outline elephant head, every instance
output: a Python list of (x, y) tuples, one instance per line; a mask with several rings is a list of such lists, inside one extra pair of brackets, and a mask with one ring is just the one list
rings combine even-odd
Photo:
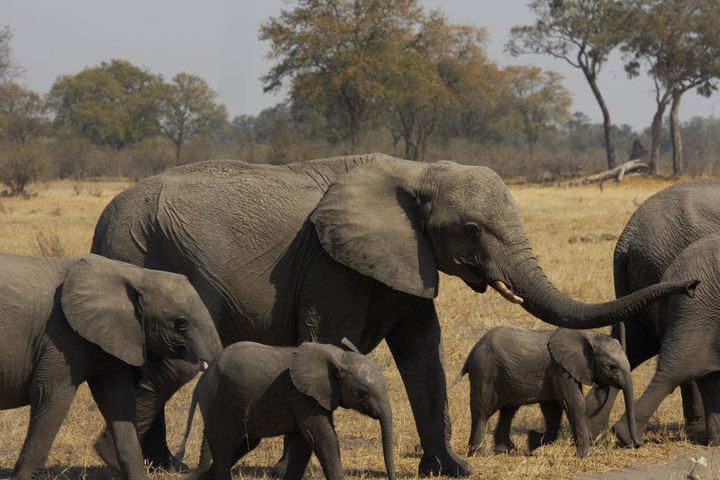
[(631, 438), (637, 448), (643, 443), (637, 434), (633, 386), (629, 362), (619, 341), (609, 336), (592, 332), (584, 332), (559, 328), (553, 332), (548, 343), (548, 347), (553, 359), (571, 376), (578, 382), (587, 385), (599, 384), (612, 386), (623, 391)]
[(61, 292), (62, 309), (69, 324), (76, 332), (87, 340), (99, 346), (106, 352), (131, 365), (139, 366), (145, 363), (148, 353), (162, 357), (181, 358), (193, 363), (210, 360), (223, 348), (209, 312), (187, 278), (177, 274), (147, 269), (93, 255), (80, 257), (68, 271)]
[(323, 408), (332, 411), (339, 406), (355, 410), (380, 421), (383, 451), (388, 477), (393, 480), (395, 476), (393, 453), (393, 436), (392, 413), (385, 379), (376, 364), (369, 358), (355, 351), (345, 351), (330, 345), (314, 343), (303, 343), (294, 353), (289, 372), (293, 383), (300, 392), (315, 399)]
[(339, 178), (328, 190), (311, 216), (323, 248), (337, 261), (402, 292), (429, 298), (436, 296), (438, 289), (438, 270), (460, 277), (474, 290), (483, 293), (490, 285), (506, 299), (520, 304), (533, 315), (551, 324), (571, 328), (592, 328), (612, 324), (629, 318), (638, 310), (658, 298), (694, 288), (694, 282), (677, 282), (654, 285), (617, 300), (600, 304), (585, 304), (572, 300), (557, 290), (542, 271), (525, 235), (518, 210), (503, 180), (489, 168), (444, 162), (428, 164), (398, 160), (385, 160), (377, 154), (375, 162), (357, 166)]

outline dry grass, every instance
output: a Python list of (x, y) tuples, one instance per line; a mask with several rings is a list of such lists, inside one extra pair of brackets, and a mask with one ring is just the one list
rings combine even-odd
[[(615, 239), (636, 207), (651, 194), (667, 186), (668, 182), (631, 179), (619, 186), (608, 186), (602, 194), (593, 186), (568, 189), (517, 186), (511, 188), (522, 212), (529, 237), (549, 277), (565, 292), (583, 301), (598, 301), (613, 298), (611, 259)], [(675, 393), (664, 402), (651, 423), (645, 448), (634, 450), (615, 450), (610, 440), (601, 441), (590, 458), (582, 460), (575, 457), (575, 451), (566, 433), (556, 445), (542, 448), (532, 456), (527, 456), (524, 446), (526, 429), (542, 427), (538, 407), (524, 407), (516, 416), (513, 433), (515, 443), (521, 447), (520, 451), (507, 455), (470, 459), (476, 478), (568, 478), (580, 472), (602, 471), (636, 462), (652, 462), (666, 459), (671, 449), (679, 444), (687, 448), (681, 429), (682, 417), (679, 395)], [(40, 188), (38, 196), (27, 199), (0, 199), (0, 251), (31, 254), (55, 247), (69, 255), (88, 252), (95, 220), (108, 201), (128, 183), (120, 182), (90, 183), (54, 182)], [(443, 277), (440, 296), (437, 301), (445, 341), (448, 377), (453, 380), (474, 342), (490, 327), (500, 324), (517, 324), (540, 328), (547, 328), (516, 306), (509, 304), (491, 291), (484, 295), (474, 294), (456, 278)], [(108, 478), (92, 448), (93, 440), (102, 428), (101, 419), (87, 391), (83, 386), (55, 442), (48, 464), (51, 468), (46, 478)], [(353, 412), (337, 411), (336, 422), (341, 442), (344, 465), (350, 479), (383, 476), (378, 424)], [(372, 355), (385, 371), (391, 392), (395, 416), (397, 466), (401, 477), (415, 477), (418, 461), (415, 449), (418, 442), (413, 420), (400, 378), (384, 343)], [(0, 472), (13, 467), (26, 431), (27, 409), (0, 412)], [(450, 411), (454, 426), (453, 447), (459, 453), (464, 452), (469, 432), (468, 384), (466, 380), (449, 392)], [(281, 439), (267, 440), (244, 460), (238, 475), (264, 477), (266, 467), (274, 463), (281, 451)], [(177, 448), (183, 428), (192, 385), (188, 385), (170, 402), (168, 415), (171, 449)], [(196, 463), (201, 420), (197, 416), (187, 460), (192, 464)], [(643, 391), (652, 373), (652, 365), (646, 365), (635, 371), (636, 391)], [(154, 474), (153, 479), (181, 478), (165, 474)], [(612, 418), (618, 418), (623, 408), (619, 401)]]

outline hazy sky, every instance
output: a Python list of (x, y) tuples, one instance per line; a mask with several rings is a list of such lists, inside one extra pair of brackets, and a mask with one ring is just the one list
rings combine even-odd
[[(266, 73), (270, 64), (265, 58), (269, 44), (258, 41), (258, 24), (289, 6), (284, 0), (204, 0), (125, 0), (121, 2), (105, 0), (3, 0), (0, 4), (0, 25), (9, 24), (14, 30), (13, 48), (16, 62), (27, 70), (23, 83), (40, 92), (47, 92), (57, 76), (76, 73), (85, 68), (113, 58), (125, 59), (169, 78), (182, 71), (199, 74), (219, 93), (219, 100), (226, 105), (231, 116), (239, 114), (255, 114), (281, 100), (281, 95), (263, 94), (259, 77)], [(519, 63), (532, 64), (561, 72), (565, 77), (564, 83), (574, 94), (574, 110), (580, 110), (595, 121), (600, 121), (599, 109), (581, 73), (561, 61), (538, 55), (527, 55), (515, 58), (503, 52), (510, 28), (515, 25), (532, 23), (534, 17), (527, 9), (525, 0), (421, 0), (426, 7), (443, 9), (453, 22), (470, 23), (486, 27), (490, 33), (489, 57), (501, 65)], [(600, 85), (606, 96), (614, 124), (627, 123), (638, 129), (649, 125), (654, 111), (653, 83), (646, 77), (627, 80), (618, 54), (605, 68), (600, 77)], [(683, 121), (697, 115), (706, 116), (720, 114), (720, 94), (705, 100), (690, 91), (684, 98), (680, 116)]]

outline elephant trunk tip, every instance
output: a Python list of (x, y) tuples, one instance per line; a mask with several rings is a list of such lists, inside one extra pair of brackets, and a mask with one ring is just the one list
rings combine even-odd
[(686, 287), (686, 288), (685, 292), (690, 299), (694, 298), (696, 289), (699, 285), (702, 282), (698, 279), (693, 279), (695, 280), (690, 281)]

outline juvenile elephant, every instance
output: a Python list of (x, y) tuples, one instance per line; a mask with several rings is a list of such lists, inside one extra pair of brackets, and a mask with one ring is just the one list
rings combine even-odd
[(177, 457), (182, 460), (196, 405), (199, 401), (204, 423), (203, 443), (199, 465), (192, 478), (207, 480), (231, 480), (231, 467), (260, 443), (262, 438), (286, 434), (293, 446), (284, 479), (301, 479), (313, 451), (318, 457), (327, 480), (336, 480), (344, 477), (332, 415), (337, 407), (351, 408), (380, 421), (385, 462), (389, 479), (394, 480), (392, 416), (385, 379), (374, 361), (356, 351), (348, 351), (326, 344), (304, 343), (298, 347), (273, 347), (251, 342), (239, 342), (225, 348), (200, 379), (194, 392), (185, 435)]
[(499, 326), (490, 330), (479, 340), (470, 353), (457, 380), (468, 372), (470, 381), (470, 406), (472, 419), (471, 434), (469, 441), (469, 456), (477, 453), (482, 447), (488, 418), (500, 409), (500, 417), (494, 433), (495, 451), (504, 452), (515, 448), (510, 436), (512, 418), (521, 405), (539, 403), (546, 422), (546, 434), (530, 430), (527, 441), (531, 450), (554, 441), (557, 437), (564, 408), (573, 432), (579, 456), (584, 457), (590, 453), (591, 440), (587, 424), (582, 385), (607, 384), (623, 390), (630, 421), (630, 431), (636, 445), (641, 444), (635, 434), (633, 387), (628, 361), (619, 342), (610, 336), (594, 332), (562, 329), (551, 331), (537, 331), (515, 326)]
[[(440, 328), (433, 299), (439, 290), (438, 270), (461, 278), (475, 291), (484, 293), (489, 286), (546, 322), (573, 328), (593, 328), (621, 321), (661, 296), (684, 291), (689, 282), (653, 286), (609, 303), (583, 305), (558, 291), (542, 271), (523, 230), (519, 212), (504, 182), (491, 169), (448, 162), (424, 163), (400, 160), (379, 153), (317, 160), (279, 166), (217, 160), (181, 166), (142, 181), (121, 193), (109, 204), (96, 225), (92, 252), (138, 265), (185, 274), (197, 288), (215, 320), (224, 345), (246, 340), (279, 346), (293, 346), (309, 340), (337, 345), (346, 336), (366, 354), (385, 339), (403, 379), (423, 451), (419, 474), (468, 475), (468, 464), (452, 451)], [(137, 398), (138, 431), (146, 458), (168, 468), (177, 467), (165, 443), (164, 404), (175, 391), (196, 373), (178, 360), (145, 366)], [(114, 465), (112, 443), (105, 433), (96, 445), (104, 461)]]
[[(708, 445), (720, 446), (720, 234), (716, 233), (702, 238), (684, 249), (669, 266), (662, 279), (678, 278), (690, 273), (701, 281), (695, 292), (695, 299), (675, 298), (659, 303), (650, 312), (657, 327), (656, 336), (661, 339), (655, 373), (647, 389), (637, 401), (637, 423), (639, 431), (643, 432), (650, 417), (665, 397), (679, 385), (696, 380), (704, 409), (705, 428)], [(627, 442), (628, 437), (626, 421), (624, 417), (612, 427), (620, 441)]]
[[(673, 185), (650, 197), (634, 213), (619, 238), (614, 253), (613, 263), (615, 291), (618, 298), (658, 282), (678, 255), (691, 244), (704, 237), (720, 231), (720, 183), (711, 181), (697, 181)], [(633, 318), (619, 325), (613, 326), (612, 335), (623, 343), (632, 369), (658, 354), (664, 329), (654, 308), (638, 310)], [(706, 442), (704, 410), (700, 394), (694, 380), (680, 385), (687, 434), (690, 439), (697, 442)], [(608, 386), (595, 386), (585, 398), (591, 433), (594, 438), (607, 428), (612, 407), (618, 391)]]
[(201, 299), (186, 277), (176, 274), (150, 270), (93, 255), (70, 258), (30, 257), (0, 254), (0, 330), (4, 339), (0, 344), (0, 410), (30, 405), (30, 422), (27, 435), (13, 473), (15, 480), (32, 479), (45, 462), (54, 439), (79, 385), (86, 381), (114, 439), (120, 469), (125, 479), (146, 479), (146, 473), (134, 424), (136, 369), (152, 357), (181, 358), (194, 364), (211, 360), (221, 347), (213, 322)]

